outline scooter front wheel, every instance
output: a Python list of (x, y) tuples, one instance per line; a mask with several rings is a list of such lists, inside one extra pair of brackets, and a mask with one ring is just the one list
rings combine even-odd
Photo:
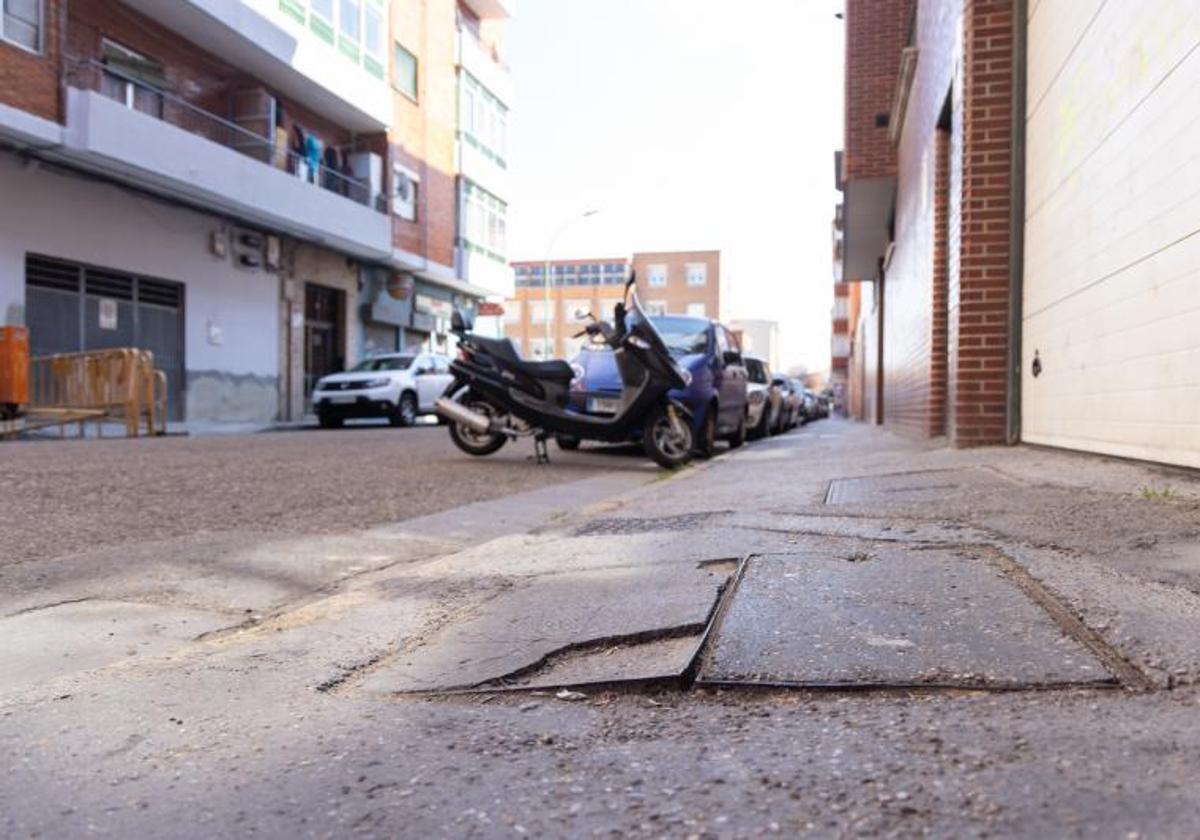
[(675, 468), (681, 466), (690, 460), (693, 447), (693, 435), (691, 425), (686, 419), (679, 417), (673, 419), (666, 406), (660, 406), (654, 410), (648, 419), (643, 432), (643, 446), (647, 456), (664, 468)]
[[(461, 451), (474, 456), (485, 456), (495, 453), (505, 444), (507, 438), (504, 434), (493, 432), (480, 432), (464, 424), (449, 422), (449, 433), (453, 442)], [(467, 394), (457, 399), (460, 403), (471, 410), (489, 417), (494, 417), (497, 413), (493, 406), (471, 394)]]

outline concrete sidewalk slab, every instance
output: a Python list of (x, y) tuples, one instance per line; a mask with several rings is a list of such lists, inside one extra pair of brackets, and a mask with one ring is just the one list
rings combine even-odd
[(515, 581), (511, 589), (478, 606), (473, 614), (424, 639), (419, 647), (403, 652), (374, 671), (359, 687), (378, 694), (463, 689), (501, 680), (522, 678), (550, 663), (551, 657), (583, 649), (623, 645), (638, 648), (644, 657), (636, 654), (607, 676), (608, 680), (634, 673), (642, 677), (678, 675), (686, 668), (691, 655), (675, 646), (642, 645), (662, 637), (700, 636), (730, 575), (726, 568), (684, 564), (630, 565), (542, 576)]
[(944, 686), (1009, 688), (1114, 683), (1114, 678), (1086, 648), (1063, 632), (1048, 615), (1016, 588), (983, 555), (969, 550), (909, 550), (866, 544), (857, 550), (845, 546), (752, 558), (718, 630), (699, 677), (699, 683), (758, 683), (822, 686)]

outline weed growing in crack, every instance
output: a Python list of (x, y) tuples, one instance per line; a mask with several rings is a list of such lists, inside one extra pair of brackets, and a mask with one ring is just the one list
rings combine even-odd
[(1143, 486), (1140, 491), (1140, 496), (1144, 499), (1151, 501), (1164, 502), (1173, 500), (1176, 496), (1175, 492), (1171, 487), (1166, 486), (1161, 489), (1153, 488), (1149, 486)]
[(868, 552), (859, 551), (849, 554), (843, 558), (845, 561), (853, 563), (859, 563), (868, 562), (876, 558)]

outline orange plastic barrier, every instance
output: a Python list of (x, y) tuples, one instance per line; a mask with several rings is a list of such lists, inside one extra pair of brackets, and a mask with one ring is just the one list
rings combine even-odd
[(0, 326), (0, 419), (14, 418), (29, 401), (29, 350), (28, 331), (25, 327), (15, 326)]

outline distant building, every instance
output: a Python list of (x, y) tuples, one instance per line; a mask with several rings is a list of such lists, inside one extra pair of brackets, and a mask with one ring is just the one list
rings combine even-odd
[(720, 319), (720, 251), (637, 253), (630, 257), (589, 258), (554, 260), (548, 264), (544, 261), (519, 261), (512, 263), (515, 277), (515, 294), (505, 303), (504, 334), (514, 340), (523, 354), (534, 359), (555, 357), (568, 358), (576, 353), (584, 340), (575, 337), (587, 321), (578, 314), (591, 312), (598, 318), (611, 319), (614, 305), (622, 298), (622, 286), (632, 269), (637, 271), (639, 299), (651, 314), (675, 313)]
[(772, 370), (780, 370), (778, 345), (779, 329), (778, 322), (764, 319), (733, 319), (727, 325), (737, 338), (743, 352), (765, 360)]

